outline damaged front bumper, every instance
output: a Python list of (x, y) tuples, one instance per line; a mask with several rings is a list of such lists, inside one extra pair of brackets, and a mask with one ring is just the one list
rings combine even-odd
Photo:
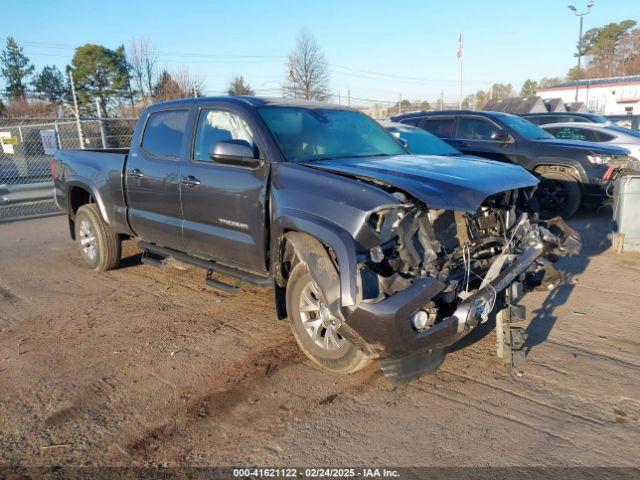
[[(406, 289), (376, 303), (361, 303), (349, 313), (344, 315), (345, 321), (343, 330), (349, 339), (357, 344), (371, 355), (378, 357), (385, 373), (395, 376), (414, 376), (438, 366), (443, 350), (461, 339), (483, 321), (495, 306), (499, 295), (515, 282), (524, 282), (529, 274), (543, 270), (547, 273), (552, 270), (547, 259), (554, 260), (568, 253), (577, 253), (580, 248), (579, 236), (559, 218), (550, 220), (541, 226), (525, 223), (521, 240), (522, 253), (509, 255), (502, 268), (467, 297), (459, 302), (453, 313), (423, 331), (417, 331), (409, 320), (412, 316), (448, 287), (445, 283), (433, 278), (419, 278)], [(556, 275), (547, 288), (557, 287), (558, 280)]]

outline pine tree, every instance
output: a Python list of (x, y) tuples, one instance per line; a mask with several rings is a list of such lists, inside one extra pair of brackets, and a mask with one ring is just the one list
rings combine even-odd
[(34, 71), (34, 67), (28, 58), (23, 53), (23, 49), (15, 41), (12, 37), (7, 37), (6, 46), (0, 55), (0, 73), (6, 82), (5, 93), (9, 99), (25, 98), (27, 78)]

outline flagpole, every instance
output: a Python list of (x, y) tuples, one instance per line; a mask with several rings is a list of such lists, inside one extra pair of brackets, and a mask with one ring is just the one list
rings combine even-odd
[(460, 91), (459, 104), (459, 108), (462, 109), (463, 93), (463, 37), (463, 27), (461, 27), (460, 40), (460, 46), (459, 44), (460, 52)]

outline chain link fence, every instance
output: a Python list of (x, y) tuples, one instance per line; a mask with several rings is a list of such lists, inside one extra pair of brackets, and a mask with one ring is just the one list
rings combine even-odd
[(57, 208), (53, 199), (53, 188), (50, 172), (50, 162), (56, 149), (84, 149), (129, 148), (136, 120), (131, 118), (96, 118), (77, 121), (73, 119), (0, 119), (0, 221), (28, 216), (55, 212)]

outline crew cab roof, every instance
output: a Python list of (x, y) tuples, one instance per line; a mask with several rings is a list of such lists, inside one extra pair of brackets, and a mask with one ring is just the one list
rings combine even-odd
[(150, 108), (163, 108), (169, 106), (176, 106), (195, 105), (218, 101), (252, 107), (271, 106), (298, 107), (313, 109), (323, 109), (352, 110), (352, 108), (335, 104), (292, 98), (263, 97), (245, 96), (205, 96), (201, 97), (189, 98), (173, 100), (152, 105)]

